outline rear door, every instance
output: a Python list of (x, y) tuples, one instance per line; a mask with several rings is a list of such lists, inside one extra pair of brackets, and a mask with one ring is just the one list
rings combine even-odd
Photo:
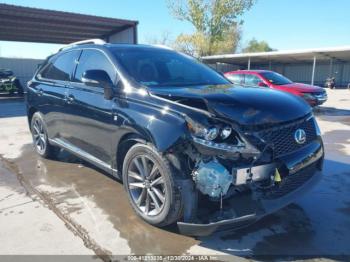
[(111, 164), (111, 154), (112, 146), (111, 144), (112, 134), (115, 128), (113, 114), (115, 104), (115, 100), (106, 100), (104, 97), (104, 91), (103, 87), (93, 87), (85, 85), (82, 81), (82, 76), (85, 71), (90, 70), (105, 70), (114, 84), (117, 76), (116, 69), (105, 53), (97, 49), (87, 49), (82, 51), (76, 71), (73, 80), (70, 84), (67, 94), (67, 107), (69, 110), (69, 115), (67, 121), (66, 138), (70, 144), (107, 164)]
[(59, 138), (64, 134), (65, 126), (65, 120), (67, 113), (65, 105), (65, 95), (68, 83), (72, 76), (80, 51), (74, 50), (60, 53), (48, 61), (48, 62), (40, 71), (37, 76), (39, 81), (34, 85), (32, 86), (37, 98), (38, 109), (44, 116), (48, 131), (49, 138)]

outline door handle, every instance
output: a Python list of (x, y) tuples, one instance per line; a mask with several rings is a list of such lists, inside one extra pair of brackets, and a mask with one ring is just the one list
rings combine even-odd
[(43, 93), (43, 89), (39, 88), (41, 89), (36, 90), (35, 93), (39, 96), (43, 96), (44, 92)]
[(65, 97), (65, 100), (68, 104), (72, 104), (73, 103), (75, 99), (74, 96), (70, 95), (69, 95)]

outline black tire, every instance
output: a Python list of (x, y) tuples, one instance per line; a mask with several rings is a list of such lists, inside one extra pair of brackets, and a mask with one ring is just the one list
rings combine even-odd
[[(152, 145), (140, 144), (134, 144), (126, 154), (123, 165), (123, 179), (124, 187), (128, 194), (128, 197), (132, 207), (138, 215), (147, 222), (158, 227), (162, 227), (176, 222), (182, 216), (182, 203), (181, 192), (177, 184), (177, 178), (175, 173), (167, 158), (161, 155)], [(144, 172), (139, 172), (138, 166), (137, 162), (144, 168)], [(136, 179), (135, 172), (138, 177)], [(147, 208), (148, 201), (148, 210)]]
[(23, 96), (24, 92), (23, 87), (18, 79), (17, 78), (14, 82), (15, 86), (16, 86), (17, 92), (19, 96)]
[(31, 122), (31, 130), (33, 141), (34, 148), (37, 153), (41, 156), (45, 158), (51, 159), (55, 159), (60, 150), (59, 148), (49, 144), (46, 125), (42, 115), (40, 112), (36, 112), (32, 117)]

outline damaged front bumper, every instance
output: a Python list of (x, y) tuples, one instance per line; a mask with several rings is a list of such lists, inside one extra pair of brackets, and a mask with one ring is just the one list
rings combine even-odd
[(196, 198), (197, 194), (191, 194), (192, 181), (184, 182), (183, 186), (188, 188), (183, 191), (184, 203), (186, 203), (184, 210), (184, 221), (177, 223), (181, 234), (195, 236), (204, 236), (209, 235), (218, 230), (240, 228), (253, 223), (265, 216), (274, 212), (293, 202), (295, 199), (311, 189), (322, 178), (321, 171), (323, 162), (324, 152), (323, 145), (321, 140), (316, 140), (298, 151), (296, 151), (278, 159), (283, 163), (288, 170), (288, 175), (284, 177), (279, 185), (269, 189), (262, 189), (256, 188), (225, 200), (221, 210), (214, 210), (209, 214), (202, 215), (198, 213)]

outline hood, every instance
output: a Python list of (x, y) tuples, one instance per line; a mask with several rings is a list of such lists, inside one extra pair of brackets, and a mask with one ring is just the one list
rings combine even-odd
[(322, 92), (324, 91), (323, 88), (316, 86), (300, 83), (293, 83), (291, 84), (283, 85), (284, 88), (289, 88), (294, 89), (301, 92), (306, 92), (310, 93), (315, 92)]
[(206, 110), (214, 114), (218, 117), (226, 118), (241, 125), (254, 125), (280, 123), (296, 119), (304, 116), (312, 110), (302, 99), (290, 94), (270, 89), (256, 88), (238, 87), (230, 85), (212, 86), (179, 87), (155, 88), (148, 88), (152, 94), (193, 107)]

